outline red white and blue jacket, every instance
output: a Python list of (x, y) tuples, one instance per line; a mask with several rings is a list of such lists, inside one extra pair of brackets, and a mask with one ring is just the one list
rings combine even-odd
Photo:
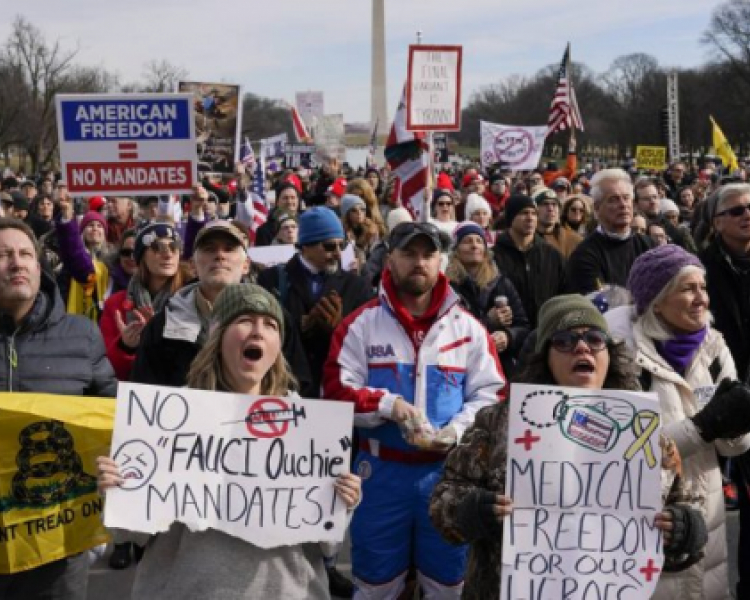
[(416, 451), (403, 438), (396, 424), (389, 419), (395, 399), (399, 397), (421, 409), (437, 430), (449, 424), (455, 428), (459, 441), (464, 431), (473, 423), (476, 413), (483, 407), (505, 399), (505, 378), (492, 339), (481, 323), (460, 306), (458, 297), (442, 274), (433, 293), (441, 295), (434, 321), (425, 333), (421, 345), (414, 342), (415, 330), (410, 331), (405, 309), (398, 301), (386, 270), (378, 297), (349, 315), (335, 331), (324, 371), (324, 398), (355, 402), (354, 422), (362, 438), (402, 451)]

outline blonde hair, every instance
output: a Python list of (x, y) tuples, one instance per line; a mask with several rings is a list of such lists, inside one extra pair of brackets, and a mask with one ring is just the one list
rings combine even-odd
[(348, 183), (346, 192), (360, 197), (365, 202), (368, 215), (376, 225), (381, 239), (385, 237), (386, 233), (386, 227), (382, 215), (380, 211), (377, 197), (368, 181), (363, 178), (356, 178)]
[[(234, 391), (228, 383), (224, 369), (221, 348), (224, 333), (233, 323), (229, 323), (223, 326), (218, 326), (211, 330), (208, 340), (192, 362), (187, 377), (187, 387), (195, 389), (230, 392)], [(277, 358), (262, 378), (260, 394), (265, 395), (285, 395), (291, 390), (297, 390), (298, 384), (280, 348)]]
[[(492, 253), (489, 248), (485, 248), (484, 259), (478, 270), (477, 275), (475, 280), (480, 289), (485, 287), (497, 277), (499, 273)], [(463, 282), (470, 275), (458, 257), (457, 246), (451, 254), (445, 273), (450, 281), (459, 284)]]

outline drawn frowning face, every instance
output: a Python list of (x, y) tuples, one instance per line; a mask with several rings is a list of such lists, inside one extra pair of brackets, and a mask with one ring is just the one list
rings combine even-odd
[(120, 474), (124, 481), (120, 488), (126, 490), (136, 490), (146, 485), (155, 472), (157, 465), (157, 457), (155, 452), (148, 444), (141, 440), (130, 440), (120, 446), (113, 458), (120, 468)]

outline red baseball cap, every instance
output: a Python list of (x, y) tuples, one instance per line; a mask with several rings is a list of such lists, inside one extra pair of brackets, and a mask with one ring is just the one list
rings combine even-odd
[(462, 187), (467, 187), (475, 182), (481, 182), (485, 181), (481, 174), (476, 173), (471, 175), (471, 173), (464, 176), (462, 182)]
[(341, 197), (346, 193), (346, 188), (348, 183), (346, 179), (342, 177), (335, 180), (334, 182), (326, 191), (327, 194), (332, 194)]
[(89, 198), (89, 210), (98, 212), (104, 207), (106, 203), (106, 198), (98, 196)]

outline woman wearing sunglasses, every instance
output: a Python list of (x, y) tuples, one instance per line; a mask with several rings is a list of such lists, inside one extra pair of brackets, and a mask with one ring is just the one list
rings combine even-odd
[(683, 480), (696, 506), (700, 506), (706, 518), (708, 541), (704, 558), (682, 573), (661, 576), (656, 598), (709, 599), (727, 598), (728, 590), (724, 502), (721, 473), (716, 454), (727, 457), (740, 455), (750, 449), (750, 393), (746, 387), (738, 383), (734, 361), (722, 335), (712, 328), (704, 269), (698, 258), (678, 246), (670, 244), (653, 249), (641, 255), (634, 263), (629, 277), (628, 288), (634, 298), (636, 318), (633, 328), (633, 344), (637, 365), (642, 368), (641, 379), (642, 387), (659, 395), (664, 431), (675, 440), (682, 458)]
[(433, 217), (429, 220), (442, 231), (451, 236), (458, 223), (456, 220), (455, 207), (455, 199), (451, 191), (446, 189), (439, 189), (434, 192), (432, 204), (432, 213)]
[[(508, 440), (508, 402), (504, 401), (479, 411), (473, 427), (466, 431), (460, 444), (447, 458), (443, 475), (432, 496), (430, 511), (431, 519), (446, 540), (452, 543), (471, 543), (463, 598), (477, 600), (499, 599), (503, 519), (512, 512), (512, 499), (505, 494), (505, 476)], [(599, 390), (604, 389), (638, 390), (638, 383), (624, 344), (612, 341), (605, 318), (590, 301), (580, 295), (561, 295), (547, 301), (540, 310), (535, 349), (525, 368), (513, 381), (521, 383), (546, 384)], [(656, 525), (664, 531), (665, 551), (676, 568), (681, 567), (680, 561), (691, 559), (699, 552), (705, 539), (699, 533), (706, 530), (701, 515), (689, 507), (670, 503), (669, 507), (657, 516)], [(684, 523), (693, 536), (672, 535), (674, 522)], [(674, 459), (673, 443), (665, 443), (667, 458)], [(675, 478), (672, 473), (666, 480), (670, 482)]]
[[(145, 555), (137, 570), (132, 593), (133, 599), (255, 599), (326, 600), (330, 598), (323, 556), (334, 554), (335, 544), (304, 543), (265, 549), (228, 534), (211, 529), (201, 532), (192, 532), (184, 525), (175, 523), (168, 531), (149, 538), (146, 534), (128, 533), (132, 539), (148, 540)], [(272, 295), (259, 286), (251, 284), (234, 284), (226, 287), (217, 298), (212, 313), (209, 338), (192, 363), (187, 380), (189, 388), (252, 395), (294, 396), (295, 379), (281, 351), (284, 334), (284, 319), (281, 306)], [(360, 501), (361, 478), (349, 472), (338, 477), (334, 484), (336, 494), (351, 512)], [(99, 457), (99, 488), (104, 492), (122, 482), (117, 464), (108, 457)]]

